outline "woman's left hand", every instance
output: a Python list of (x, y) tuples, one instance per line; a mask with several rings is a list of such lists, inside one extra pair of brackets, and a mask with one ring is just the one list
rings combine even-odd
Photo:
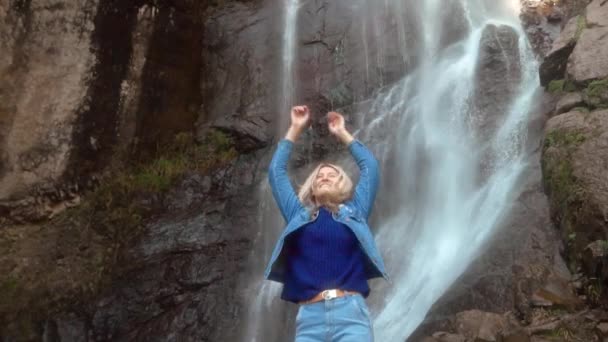
[(342, 114), (335, 112), (329, 112), (327, 116), (328, 118), (328, 128), (330, 132), (339, 139), (346, 144), (348, 144), (354, 139), (346, 129), (345, 126), (345, 120)]

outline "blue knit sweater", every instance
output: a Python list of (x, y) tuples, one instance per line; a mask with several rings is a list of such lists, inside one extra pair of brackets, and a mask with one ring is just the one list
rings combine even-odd
[(349, 228), (343, 224), (334, 220), (331, 213), (324, 208), (320, 208), (318, 216), (315, 220), (288, 236), (286, 240), (286, 273), (283, 291), (281, 298), (288, 301), (297, 302), (308, 300), (323, 290), (336, 288), (344, 290), (357, 291), (367, 297), (369, 293), (369, 288), (364, 270), (364, 255), (355, 236)]

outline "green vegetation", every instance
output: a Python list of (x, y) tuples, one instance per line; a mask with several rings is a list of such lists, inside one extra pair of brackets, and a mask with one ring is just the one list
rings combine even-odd
[(565, 80), (563, 79), (559, 80), (551, 80), (547, 87), (547, 91), (551, 93), (559, 93), (564, 91), (564, 88)]
[[(584, 201), (584, 190), (573, 174), (573, 170), (571, 162), (573, 152), (586, 138), (582, 132), (574, 132), (561, 130), (557, 130), (550, 133), (545, 137), (543, 150), (542, 167), (544, 178), (544, 184), (549, 195), (551, 207), (551, 213), (555, 220), (559, 223), (563, 238), (570, 250), (573, 250), (573, 256), (576, 256), (578, 252), (575, 247), (577, 242), (576, 225), (580, 210)], [(574, 257), (569, 259), (569, 265), (574, 272), (577, 267), (575, 260), (578, 258)], [(549, 153), (548, 148), (556, 148)]]
[(577, 41), (579, 40), (582, 33), (587, 26), (586, 17), (583, 15), (579, 15), (577, 18), (577, 30), (575, 34), (575, 41)]
[(19, 290), (19, 285), (17, 279), (9, 275), (8, 277), (0, 281), (0, 312), (5, 312), (5, 307), (9, 307), (16, 297)]
[(585, 98), (585, 102), (591, 106), (595, 108), (608, 108), (608, 78), (600, 80), (591, 81), (588, 86), (584, 89), (583, 93)]
[(608, 240), (600, 240), (599, 242), (601, 250), (602, 250), (604, 255), (608, 254)]
[(584, 113), (589, 113), (590, 111), (590, 109), (586, 107), (576, 107), (572, 109), (572, 111), (576, 111)]
[(232, 139), (224, 133), (218, 130), (211, 130), (201, 144), (196, 144), (192, 135), (184, 133), (178, 134), (171, 143), (159, 148), (152, 160), (136, 161), (130, 164), (119, 166), (109, 170), (106, 176), (95, 190), (85, 196), (85, 200), (80, 206), (69, 213), (73, 217), (78, 217), (100, 234), (114, 242), (116, 250), (132, 238), (138, 235), (142, 221), (154, 208), (149, 204), (143, 204), (142, 198), (151, 199), (165, 192), (181, 177), (188, 172), (206, 172), (228, 162), (237, 156)]
[(573, 82), (569, 80), (565, 80), (564, 86), (563, 90), (566, 92), (574, 92), (578, 90), (578, 89), (574, 82)]
[(573, 92), (578, 90), (575, 84), (571, 81), (563, 79), (559, 79), (561, 80), (553, 80), (549, 83), (547, 87), (547, 91), (551, 93)]
[[(180, 179), (189, 172), (208, 173), (236, 158), (237, 154), (233, 140), (225, 133), (218, 130), (210, 130), (201, 143), (196, 143), (192, 134), (179, 134), (169, 143), (157, 149), (153, 156), (146, 159), (137, 159), (125, 152), (117, 153), (116, 160), (108, 167), (95, 189), (83, 195), (80, 205), (67, 210), (46, 223), (44, 227), (23, 232), (20, 251), (41, 258), (22, 265), (23, 272), (0, 275), (0, 321), (10, 322), (8, 329), (18, 335), (29, 336), (33, 322), (42, 320), (48, 315), (85, 302), (109, 284), (113, 277), (123, 270), (119, 262), (123, 249), (141, 235), (144, 219), (163, 211), (162, 196)], [(0, 236), (1, 241), (10, 248), (12, 242)], [(16, 264), (23, 263), (16, 253), (12, 260)], [(46, 241), (52, 241), (51, 246), (41, 245)]]
[(602, 295), (604, 290), (604, 286), (602, 283), (602, 281), (596, 278), (592, 278), (589, 283), (585, 288), (585, 292), (587, 296), (589, 302), (596, 306), (602, 305)]
[(586, 140), (586, 136), (581, 132), (572, 132), (557, 130), (548, 134), (545, 138), (545, 149), (549, 147), (559, 147), (572, 148), (576, 147)]

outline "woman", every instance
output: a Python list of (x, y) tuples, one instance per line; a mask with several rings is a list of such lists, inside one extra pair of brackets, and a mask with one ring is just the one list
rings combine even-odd
[(330, 132), (349, 148), (360, 169), (360, 179), (353, 193), (351, 179), (339, 166), (323, 163), (317, 166), (296, 195), (287, 174), (287, 164), (293, 146), (301, 133), (310, 124), (310, 110), (305, 106), (295, 106), (291, 112), (291, 125), (284, 139), (280, 141), (269, 168), (269, 179), (275, 200), (287, 224), (276, 245), (265, 273), (265, 278), (284, 283), (281, 299), (300, 304), (296, 320), (296, 342), (323, 341), (352, 342), (373, 341), (372, 325), (365, 299), (369, 294), (368, 279), (378, 277), (388, 279), (383, 262), (367, 223), (374, 201), (378, 184), (378, 164), (369, 150), (346, 130), (343, 115), (333, 112), (328, 113), (328, 127)]

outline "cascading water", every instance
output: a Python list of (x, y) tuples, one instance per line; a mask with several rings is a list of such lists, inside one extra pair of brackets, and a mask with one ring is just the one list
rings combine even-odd
[[(253, 272), (252, 279), (245, 280), (250, 285), (245, 291), (246, 297), (249, 301), (249, 310), (246, 321), (246, 326), (242, 340), (249, 342), (282, 341), (290, 332), (289, 326), (284, 324), (275, 326), (271, 317), (277, 317), (286, 316), (286, 306), (278, 300), (282, 285), (263, 280), (264, 267), (271, 252), (276, 238), (282, 229), (282, 218), (277, 214), (268, 182), (262, 182), (257, 195), (260, 200), (259, 216), (257, 222), (258, 233), (255, 240), (256, 247), (250, 257), (250, 268)], [(293, 103), (296, 90), (294, 72), (294, 58), (296, 53), (297, 17), (300, 0), (287, 0), (283, 2), (284, 8), (284, 30), (282, 38), (283, 42), (283, 62), (280, 77), (281, 100), (277, 107), (277, 113), (288, 113)], [(277, 117), (277, 136), (281, 136), (288, 124), (289, 117), (285, 115)]]
[[(407, 66), (413, 54), (405, 44), (412, 34), (416, 43), (416, 67), (396, 82), (377, 91), (374, 96), (354, 106), (357, 137), (371, 147), (381, 161), (385, 186), (391, 183), (391, 192), (380, 190), (374, 218), (378, 246), (385, 256), (392, 283), (373, 282), (371, 299), (376, 341), (404, 341), (423, 320), (432, 305), (450, 286), (475, 258), (509, 212), (510, 204), (519, 193), (518, 178), (526, 165), (524, 147), (529, 112), (538, 83), (536, 63), (518, 19), (518, 0), (427, 0), (423, 1), (387, 0), (377, 2), (345, 0), (353, 7), (357, 18), (364, 18), (359, 26), (364, 49), (353, 53), (364, 53), (366, 82), (371, 71), (387, 61), (380, 50), (373, 58), (370, 49), (398, 45), (397, 52)], [(256, 300), (250, 302), (248, 324), (243, 341), (289, 341), (293, 317), (285, 320), (295, 308), (278, 300), (281, 286), (262, 279), (263, 269), (282, 224), (266, 185), (262, 184), (258, 240), (252, 256), (256, 277), (250, 279), (247, 294)], [(517, 38), (515, 61), (506, 57), (508, 75), (494, 82), (512, 82), (513, 94), (504, 94), (506, 101), (500, 113), (491, 113), (477, 104), (480, 96), (478, 77), (482, 38), (493, 27), (508, 27)], [(296, 0), (286, 1), (283, 79), (284, 100), (280, 113), (287, 113), (293, 97), (293, 85), (299, 81), (291, 78), (297, 39), (296, 22), (298, 4)], [(390, 24), (398, 30), (392, 41), (382, 40), (383, 29)], [(416, 30), (407, 30), (406, 13), (409, 20), (415, 20)], [(386, 18), (377, 13), (391, 13), (391, 23), (385, 23)], [(452, 15), (460, 15), (459, 20), (441, 20)], [(498, 53), (508, 54), (507, 48), (499, 45)], [(458, 13), (446, 13), (448, 9), (459, 8)]]

